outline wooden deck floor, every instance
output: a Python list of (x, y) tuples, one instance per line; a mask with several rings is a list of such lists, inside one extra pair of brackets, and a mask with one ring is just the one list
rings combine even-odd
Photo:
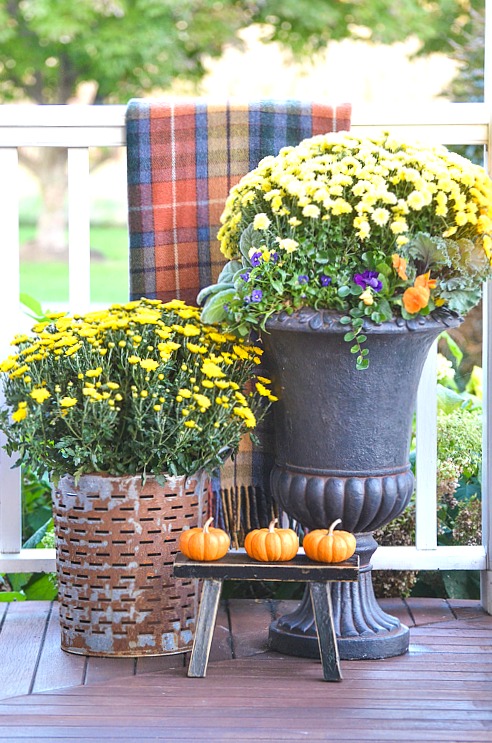
[(0, 605), (0, 723), (0, 741), (44, 741), (147, 743), (182, 741), (299, 741), (303, 740), (407, 743), (411, 741), (474, 743), (492, 740), (492, 617), (484, 614), (476, 602), (411, 599), (382, 601), (384, 606), (411, 627), (411, 652), (401, 657), (377, 661), (342, 661), (344, 680), (340, 683), (324, 683), (319, 662), (279, 655), (266, 650), (268, 626), (272, 618), (292, 609), (292, 602), (232, 600), (221, 605), (206, 679), (187, 679), (183, 655), (163, 658), (119, 659), (82, 658), (60, 651), (56, 603), (34, 602)]

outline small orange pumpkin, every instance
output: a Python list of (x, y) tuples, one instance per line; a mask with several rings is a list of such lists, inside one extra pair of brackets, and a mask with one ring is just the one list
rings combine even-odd
[(298, 551), (299, 545), (299, 539), (296, 533), (292, 529), (274, 528), (279, 519), (275, 518), (270, 523), (268, 528), (257, 529), (250, 532), (246, 535), (244, 545), (247, 554), (253, 559), (264, 562), (277, 561), (288, 561), (294, 558)]
[(305, 553), (309, 559), (320, 562), (333, 563), (343, 562), (354, 554), (356, 547), (356, 537), (351, 533), (340, 530), (334, 531), (335, 527), (342, 521), (338, 519), (331, 524), (328, 530), (324, 529), (313, 530), (304, 536), (303, 545)]
[(202, 561), (215, 561), (225, 556), (229, 549), (230, 545), (230, 537), (224, 530), (210, 526), (214, 518), (209, 518), (202, 528), (198, 527), (186, 530), (181, 533), (179, 541), (179, 548), (182, 553), (191, 560)]

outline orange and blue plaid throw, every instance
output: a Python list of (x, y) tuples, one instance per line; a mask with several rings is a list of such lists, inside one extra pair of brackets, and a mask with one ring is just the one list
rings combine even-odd
[[(266, 100), (242, 104), (225, 102), (216, 104), (197, 99), (184, 101), (133, 99), (128, 103), (126, 119), (130, 247), (130, 294), (133, 299), (143, 296), (167, 301), (175, 297), (194, 305), (199, 290), (215, 281), (225, 261), (216, 238), (224, 205), (230, 189), (265, 156), (277, 154), (282, 147), (297, 144), (304, 138), (328, 132), (350, 129), (351, 104), (335, 106), (291, 100), (284, 101)], [(270, 513), (269, 479), (272, 457), (267, 433), (259, 432), (265, 446), (253, 447), (245, 441), (233, 463), (228, 462), (221, 475), (221, 491), (235, 494), (233, 513), (224, 516), (233, 533), (240, 522), (264, 525)], [(241, 516), (246, 501), (250, 510)]]

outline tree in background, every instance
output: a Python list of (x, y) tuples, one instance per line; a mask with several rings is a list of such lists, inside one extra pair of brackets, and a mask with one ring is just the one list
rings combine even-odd
[(470, 13), (470, 21), (463, 33), (460, 43), (454, 39), (452, 43), (453, 54), (460, 67), (459, 73), (445, 92), (452, 100), (460, 102), (468, 102), (472, 101), (479, 102), (484, 100), (484, 67), (485, 45), (485, 7), (483, 6), (477, 9), (471, 8)]
[[(473, 33), (471, 12), (483, 9), (483, 0), (376, 0), (370, 2), (326, 0), (66, 0), (0, 0), (0, 102), (28, 101), (40, 104), (63, 104), (75, 102), (82, 85), (89, 82), (89, 103), (125, 103), (131, 96), (142, 96), (167, 87), (176, 79), (199, 81), (205, 73), (205, 59), (220, 56), (226, 44), (240, 42), (238, 31), (254, 24), (263, 25), (263, 41), (279, 41), (296, 55), (310, 55), (324, 48), (330, 40), (369, 38), (375, 42), (390, 43), (403, 40), (412, 35), (421, 39), (421, 53), (441, 51), (453, 54), (466, 34)], [(39, 180), (44, 208), (38, 228), (38, 248), (55, 254), (65, 248), (65, 216), (63, 204), (65, 159), (64, 150), (42, 148), (39, 152), (21, 152), (22, 162)]]

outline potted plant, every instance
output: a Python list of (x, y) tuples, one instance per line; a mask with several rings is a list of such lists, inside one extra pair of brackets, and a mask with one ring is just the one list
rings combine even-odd
[[(483, 281), (491, 276), (492, 220), (492, 183), (484, 169), (442, 147), (411, 145), (385, 133), (367, 139), (344, 132), (313, 137), (263, 160), (232, 189), (222, 216), (221, 249), (228, 260), (216, 285), (204, 289), (199, 296), (203, 321), (224, 321), (230, 329), (244, 336), (254, 327), (263, 337), (279, 403), (274, 406), (276, 458), (271, 480), (273, 495), (285, 511), (307, 528), (325, 528), (339, 517), (343, 528), (356, 533), (363, 571), (358, 586), (333, 589), (341, 657), (383, 657), (404, 652), (408, 646), (408, 630), (376, 606), (370, 578), (370, 557), (377, 546), (370, 533), (396, 517), (409, 501), (414, 487), (408, 459), (414, 403), (421, 370), (431, 344), (440, 332), (459, 323), (461, 317), (479, 301)], [(311, 655), (317, 654), (314, 625), (304, 604), (296, 617), (279, 619), (272, 631), (273, 644), (283, 651)]]
[(243, 433), (253, 429), (273, 397), (266, 378), (254, 378), (261, 349), (201, 323), (198, 310), (177, 300), (164, 304), (156, 300), (144, 299), (79, 316), (52, 314), (36, 324), (29, 335), (19, 335), (12, 341), (17, 350), (1, 364), (5, 402), (0, 418), (8, 453), (19, 452), (18, 464), (28, 464), (33, 471), (48, 471), (52, 479), (63, 648), (72, 652), (100, 655), (163, 654), (187, 650), (191, 644), (196, 605), (195, 584), (172, 579), (172, 563), (181, 529), (196, 526), (207, 510), (207, 475), (217, 469), (236, 448)]

